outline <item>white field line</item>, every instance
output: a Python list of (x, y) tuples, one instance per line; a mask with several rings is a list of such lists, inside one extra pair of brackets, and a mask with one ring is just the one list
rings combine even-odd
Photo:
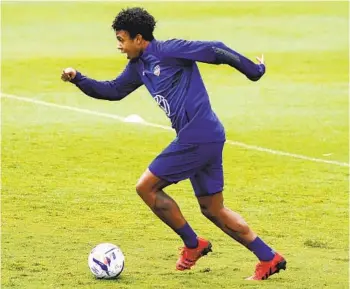
[[(17, 100), (46, 106), (51, 107), (73, 111), (87, 114), (109, 118), (114, 119), (121, 121), (125, 121), (125, 118), (114, 114), (110, 114), (91, 110), (52, 103), (39, 100), (2, 93), (1, 92), (1, 97), (4, 97)], [(341, 162), (310, 157), (302, 155), (281, 151), (271, 149), (257, 146), (253, 145), (249, 145), (244, 143), (235, 141), (227, 140), (226, 143), (236, 146), (244, 148), (250, 150), (254, 150), (269, 153), (271, 154), (285, 156), (293, 158), (322, 163), (337, 165), (337, 166), (350, 167), (348, 163)], [(143, 125), (168, 130), (172, 130), (171, 127), (148, 122), (137, 122), (138, 125)]]

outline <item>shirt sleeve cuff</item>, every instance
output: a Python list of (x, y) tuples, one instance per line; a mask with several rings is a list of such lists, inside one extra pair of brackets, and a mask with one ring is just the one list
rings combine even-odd
[(71, 83), (76, 84), (80, 81), (82, 80), (83, 76), (79, 71), (76, 71), (76, 75), (74, 79), (70, 80)]
[(258, 71), (260, 72), (261, 76), (265, 74), (266, 68), (264, 64), (258, 64)]

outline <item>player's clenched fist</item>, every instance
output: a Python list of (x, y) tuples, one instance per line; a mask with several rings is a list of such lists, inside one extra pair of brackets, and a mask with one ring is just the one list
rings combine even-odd
[(76, 70), (72, 68), (65, 68), (62, 73), (61, 78), (64, 81), (70, 81), (75, 78), (76, 74)]

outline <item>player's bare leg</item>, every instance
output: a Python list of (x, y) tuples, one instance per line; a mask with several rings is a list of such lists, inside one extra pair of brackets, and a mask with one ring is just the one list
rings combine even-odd
[(147, 169), (143, 174), (139, 180), (136, 186), (136, 190), (138, 194), (143, 200), (158, 217), (165, 223), (174, 230), (178, 229), (185, 225), (186, 221), (181, 212), (176, 202), (168, 195), (162, 190), (170, 184), (170, 183), (160, 179)]
[(185, 245), (177, 262), (176, 265), (177, 270), (186, 270), (191, 268), (201, 256), (205, 255), (212, 250), (210, 242), (198, 237), (186, 221), (181, 212), (179, 207), (175, 201), (162, 190), (171, 183), (169, 183), (160, 179), (147, 169), (141, 177), (136, 186), (136, 191), (143, 200), (158, 217), (178, 234), (184, 241)]
[(263, 280), (274, 274), (279, 272), (281, 269), (286, 270), (286, 261), (280, 254), (276, 253), (268, 246), (252, 231), (244, 220), (239, 214), (232, 211), (224, 206), (222, 192), (208, 196), (198, 197), (198, 201), (203, 215), (204, 215), (223, 231), (231, 237), (246, 247), (256, 255), (260, 261), (257, 265), (254, 274), (247, 280)]
[(222, 192), (209, 196), (197, 197), (200, 207), (202, 214), (210, 220), (223, 231), (231, 237), (243, 245), (246, 246), (254, 240), (257, 236), (249, 227), (243, 218), (237, 213), (232, 211), (224, 206)]

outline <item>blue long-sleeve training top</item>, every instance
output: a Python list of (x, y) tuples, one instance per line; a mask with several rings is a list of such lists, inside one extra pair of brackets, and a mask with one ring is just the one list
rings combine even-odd
[(84, 93), (94, 98), (115, 101), (122, 99), (142, 85), (145, 85), (152, 96), (170, 119), (173, 127), (177, 133), (178, 141), (185, 143), (197, 143), (220, 142), (225, 141), (225, 132), (223, 126), (211, 107), (209, 97), (198, 68), (196, 62), (201, 62), (213, 64), (228, 64), (244, 74), (248, 78), (253, 81), (258, 81), (265, 72), (265, 64), (256, 64), (220, 42), (204, 41), (190, 41), (175, 39), (164, 41), (158, 41), (154, 39), (149, 43), (147, 47), (138, 58), (130, 60), (125, 69), (117, 78), (111, 81), (97, 81), (87, 77), (78, 72), (72, 82)]

